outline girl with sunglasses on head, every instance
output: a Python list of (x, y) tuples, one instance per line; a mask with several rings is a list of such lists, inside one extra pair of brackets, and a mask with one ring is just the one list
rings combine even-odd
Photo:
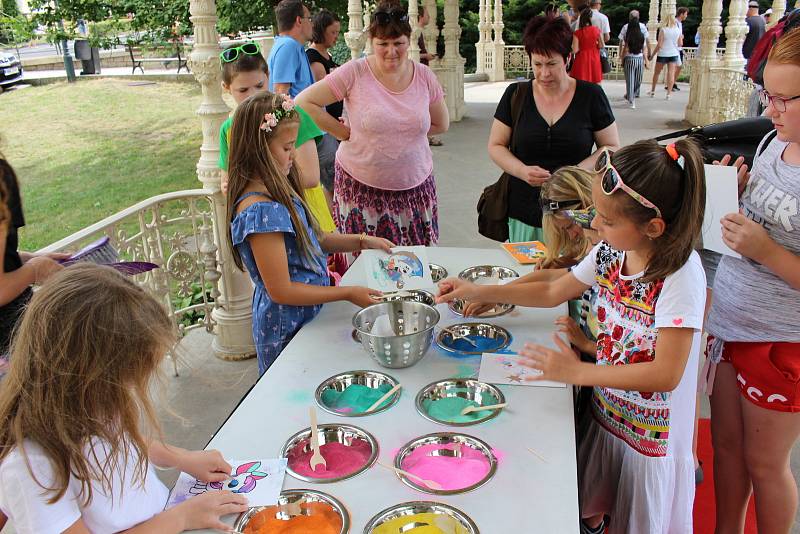
[(531, 283), (525, 292), (506, 289), (510, 286), (476, 286), (452, 278), (440, 283), (442, 302), (456, 298), (542, 307), (556, 306), (597, 284), (598, 334), (595, 365), (583, 362), (557, 334), (551, 347), (528, 344), (520, 352), (529, 366), (541, 372), (537, 378), (593, 387), (592, 420), (578, 452), (582, 532), (634, 533), (691, 533), (694, 492), (694, 467), (692, 443), (698, 358), (705, 300), (705, 276), (694, 245), (701, 231), (705, 204), (705, 187), (702, 152), (692, 140), (682, 140), (665, 148), (652, 141), (641, 141), (613, 153), (603, 151), (597, 161), (591, 196), (597, 213), (591, 224), (602, 240), (570, 273), (552, 282)]

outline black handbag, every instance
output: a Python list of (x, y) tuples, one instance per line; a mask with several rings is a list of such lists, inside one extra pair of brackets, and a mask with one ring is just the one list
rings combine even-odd
[(685, 136), (693, 138), (699, 142), (703, 149), (705, 162), (710, 163), (721, 159), (725, 154), (730, 154), (734, 159), (739, 156), (743, 156), (748, 167), (752, 168), (753, 160), (758, 146), (765, 135), (774, 129), (772, 122), (769, 118), (764, 117), (746, 118), (687, 129), (662, 135), (654, 139), (660, 141)]
[(604, 50), (601, 50), (600, 55), (601, 70), (603, 74), (607, 74), (611, 72), (612, 68), (607, 56)]
[[(484, 189), (477, 203), (478, 221), (478, 230), (480, 234), (490, 239), (501, 242), (507, 241), (509, 237), (508, 220), (508, 197), (509, 181), (515, 178), (507, 173), (503, 172), (497, 181)], [(516, 126), (522, 111), (522, 101), (525, 90), (530, 90), (530, 82), (518, 82), (511, 100), (512, 123), (511, 148), (512, 153), (516, 147)]]

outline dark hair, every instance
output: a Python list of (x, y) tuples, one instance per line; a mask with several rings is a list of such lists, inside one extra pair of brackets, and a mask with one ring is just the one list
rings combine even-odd
[(316, 14), (315, 14), (312, 20), (312, 35), (311, 39), (312, 43), (320, 44), (325, 42), (325, 32), (328, 27), (336, 22), (340, 21), (338, 15), (326, 9), (322, 9)]
[[(231, 62), (222, 62), (222, 78), (226, 86), (229, 86), (237, 75), (244, 72), (250, 72), (259, 71), (269, 75), (267, 62), (261, 53), (252, 55), (249, 54), (239, 53), (237, 59)], [(233, 48), (239, 45), (233, 44), (226, 48)]]
[(644, 46), (644, 36), (640, 26), (640, 21), (638, 17), (630, 17), (627, 28), (624, 42), (631, 54), (638, 54), (642, 53)]
[(566, 61), (572, 51), (572, 32), (569, 25), (563, 17), (543, 16), (539, 15), (532, 18), (528, 23), (524, 31), (522, 41), (529, 56), (535, 53), (548, 56), (559, 55)]
[[(387, 24), (384, 25), (378, 24), (377, 19), (373, 16), (367, 31), (370, 38), (389, 39), (395, 39), (404, 36), (411, 38), (411, 27), (409, 22), (400, 22), (393, 19)], [(383, 12), (390, 13), (398, 11), (405, 11), (398, 0), (381, 0), (378, 4), (375, 12)]]
[(304, 17), (304, 7), (306, 7), (301, 0), (281, 0), (274, 9), (279, 33), (291, 30), (295, 25), (297, 17)]
[[(651, 258), (645, 272), (644, 281), (652, 281), (662, 279), (678, 270), (686, 263), (700, 235), (704, 216), (706, 194), (705, 189), (704, 161), (700, 146), (696, 141), (687, 138), (675, 142), (677, 153), (684, 158), (683, 167), (671, 157), (665, 148), (653, 140), (643, 140), (622, 148), (612, 155), (611, 161), (626, 184), (656, 205), (661, 211), (666, 227), (662, 235), (654, 239), (654, 249), (659, 252)], [(644, 225), (654, 217), (654, 210), (643, 206), (623, 191), (616, 191), (613, 196), (620, 205), (620, 212), (638, 224)]]
[(580, 28), (591, 26), (592, 16), (593, 11), (589, 8), (584, 8), (580, 13), (579, 21), (578, 26)]
[(544, 14), (547, 17), (551, 16), (554, 17), (559, 15), (560, 11), (560, 9), (558, 5), (553, 3), (550, 3), (545, 7)]
[(686, 7), (679, 7), (676, 12), (676, 16), (679, 16), (685, 13), (687, 14), (689, 13), (689, 9)]

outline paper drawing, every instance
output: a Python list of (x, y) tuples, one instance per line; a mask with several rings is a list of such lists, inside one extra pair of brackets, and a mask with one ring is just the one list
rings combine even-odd
[(488, 383), (506, 385), (551, 387), (557, 387), (561, 388), (566, 387), (566, 384), (544, 380), (540, 381), (531, 381), (527, 379), (541, 373), (520, 363), (521, 357), (515, 353), (510, 354), (484, 353), (482, 356), (478, 380)]
[(364, 256), (368, 287), (386, 292), (391, 291), (421, 289), (430, 288), (434, 286), (431, 276), (425, 246), (415, 246), (413, 247), (397, 247), (393, 249), (391, 254), (375, 250), (365, 251), (362, 255)]
[(733, 166), (704, 165), (706, 184), (706, 198), (705, 213), (702, 231), (703, 248), (734, 257), (740, 258), (741, 256), (726, 245), (722, 238), (722, 229), (720, 221), (724, 215), (739, 212), (737, 171)]
[(537, 263), (545, 255), (546, 249), (545, 245), (538, 241), (527, 241), (529, 242), (507, 243), (502, 243), (501, 247), (507, 252), (519, 263), (524, 265)]

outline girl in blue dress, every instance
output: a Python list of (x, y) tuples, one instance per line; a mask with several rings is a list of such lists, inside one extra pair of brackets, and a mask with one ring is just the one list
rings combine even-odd
[(253, 335), (258, 357), (259, 373), (263, 374), (302, 326), (316, 316), (323, 303), (344, 300), (363, 307), (373, 303), (381, 292), (363, 287), (330, 287), (326, 263), (327, 253), (352, 252), (364, 249), (381, 249), (389, 252), (394, 245), (388, 240), (366, 235), (322, 233), (303, 199), (300, 177), (293, 164), (300, 117), (288, 96), (264, 92), (252, 96), (239, 105), (234, 115), (231, 130), (228, 170), (227, 215), (230, 222), (230, 243), (235, 263), (242, 270), (247, 269), (255, 286), (253, 301)]

